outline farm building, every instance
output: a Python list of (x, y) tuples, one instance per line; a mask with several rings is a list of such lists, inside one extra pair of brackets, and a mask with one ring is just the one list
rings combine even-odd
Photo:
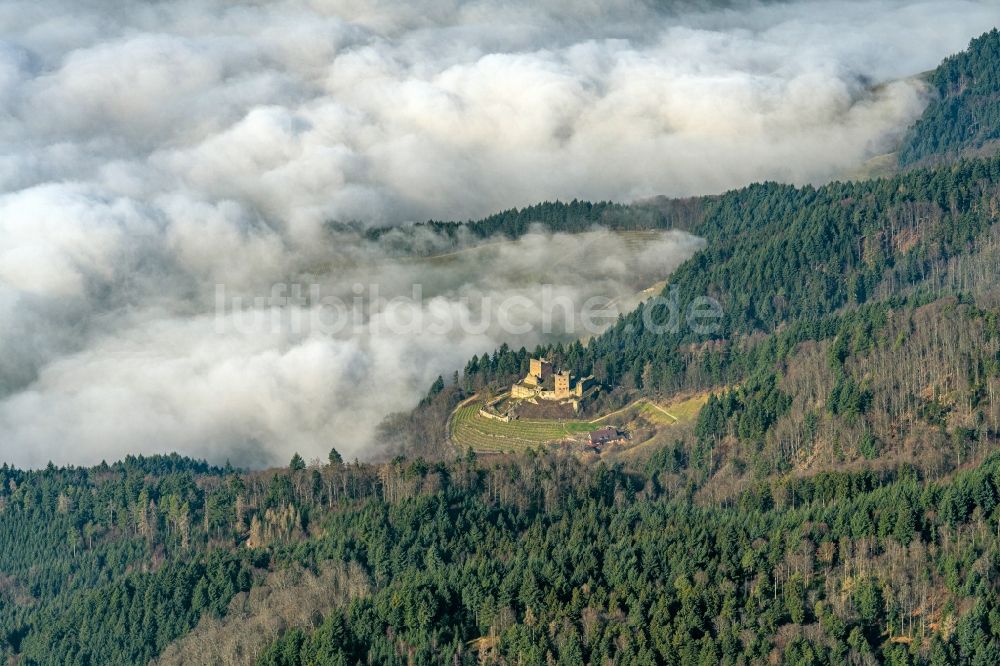
[(619, 444), (624, 443), (627, 439), (626, 435), (613, 426), (608, 426), (592, 431), (589, 435), (590, 443), (591, 447), (600, 448), (612, 444)]

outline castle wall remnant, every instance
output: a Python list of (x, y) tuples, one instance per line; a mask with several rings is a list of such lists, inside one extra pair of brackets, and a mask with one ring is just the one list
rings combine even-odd
[(547, 359), (531, 358), (529, 362), (529, 370), (528, 374), (523, 382), (534, 385), (542, 385), (553, 373), (553, 366)]
[[(531, 358), (529, 364), (529, 371), (522, 381), (515, 383), (511, 388), (511, 397), (518, 399), (535, 398), (546, 400), (570, 401), (575, 410), (579, 409), (582, 402), (597, 390), (596, 385), (592, 376), (581, 378), (574, 377), (568, 370), (563, 370), (557, 373), (553, 373), (553, 365), (545, 359)], [(551, 384), (546, 385), (549, 377), (553, 380)]]
[(520, 399), (533, 397), (538, 391), (538, 389), (527, 385), (527, 380), (523, 383), (516, 383), (511, 388), (511, 397)]
[(483, 416), (483, 417), (503, 422), (510, 422), (511, 420), (510, 415), (504, 414), (503, 415), (481, 408), (479, 411), (479, 415)]

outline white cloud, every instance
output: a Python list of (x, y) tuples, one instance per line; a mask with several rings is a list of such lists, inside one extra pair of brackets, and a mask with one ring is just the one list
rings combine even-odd
[(4, 239), (0, 251), (0, 277), (10, 288), (34, 294), (60, 296), (76, 295), (83, 292), (86, 279), (109, 278), (116, 262), (125, 254), (123, 246), (126, 242), (138, 242), (152, 231), (134, 202), (116, 198), (105, 198), (85, 186), (53, 185), (40, 186), (0, 197), (0, 238)]

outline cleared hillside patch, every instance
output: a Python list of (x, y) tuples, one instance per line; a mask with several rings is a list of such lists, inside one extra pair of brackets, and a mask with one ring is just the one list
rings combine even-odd
[(521, 419), (505, 422), (485, 417), (479, 414), (481, 402), (477, 400), (468, 401), (459, 406), (452, 414), (448, 426), (452, 444), (461, 450), (471, 448), (476, 451), (497, 452), (514, 452), (533, 447), (573, 441), (582, 441), (584, 435), (607, 424), (610, 418), (618, 417), (627, 423), (639, 418), (638, 423), (645, 422), (654, 426), (662, 427), (693, 423), (699, 411), (707, 401), (708, 392), (661, 405), (646, 398), (642, 398), (623, 408), (589, 421), (576, 419), (555, 420), (533, 419)]

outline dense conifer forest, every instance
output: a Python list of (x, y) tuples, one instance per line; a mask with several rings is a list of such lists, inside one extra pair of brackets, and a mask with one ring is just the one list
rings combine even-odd
[(945, 60), (931, 75), (930, 84), (933, 101), (923, 116), (910, 131), (899, 152), (899, 163), (904, 166), (923, 161), (941, 161), (964, 152), (982, 148), (1000, 139), (1000, 32), (994, 29), (971, 42), (967, 50)]
[[(707, 246), (674, 273), (665, 292), (682, 309), (700, 295), (718, 300), (724, 316), (711, 334), (653, 331), (671, 315), (669, 301), (644, 305), (592, 340), (532, 350), (489, 349), (435, 384), (415, 411), (387, 419), (379, 434), (397, 456), (387, 462), (347, 463), (336, 450), (320, 465), (295, 456), (285, 470), (245, 471), (174, 456), (135, 457), (90, 468), (0, 469), (0, 657), (12, 664), (631, 664), (996, 664), (1000, 653), (1000, 156), (952, 160), (958, 151), (997, 139), (998, 33), (994, 30), (942, 65), (932, 78), (939, 96), (910, 134), (900, 156), (905, 164), (922, 164), (892, 178), (801, 187), (762, 182), (715, 197), (636, 204), (546, 203), (467, 224), (427, 223), (434, 231), (454, 237), (520, 236), (537, 222), (562, 232), (591, 228), (684, 228), (705, 238)], [(452, 448), (444, 433), (446, 417), (462, 398), (501, 386), (523, 373), (533, 353), (580, 374), (593, 374), (605, 388), (594, 410), (607, 411), (636, 399), (707, 391), (710, 397), (690, 427), (664, 431), (638, 454), (593, 462), (555, 448), (489, 457)], [(980, 124), (959, 129), (971, 112)]]
[[(6, 650), (28, 664), (140, 664), (159, 654), (159, 663), (245, 663), (250, 655), (263, 664), (551, 662), (560, 663), (749, 663), (776, 658), (789, 663), (996, 663), (1000, 633), (1000, 609), (995, 586), (1000, 518), (1000, 459), (983, 454), (964, 470), (934, 482), (911, 466), (763, 478), (723, 502), (698, 502), (699, 483), (682, 451), (665, 448), (634, 468), (585, 464), (570, 456), (540, 452), (487, 462), (470, 455), (442, 463), (399, 459), (380, 465), (329, 464), (322, 467), (247, 474), (207, 469), (191, 461), (152, 459), (90, 469), (4, 470), (4, 581), (2, 621)], [(252, 603), (266, 589), (270, 603)]]

